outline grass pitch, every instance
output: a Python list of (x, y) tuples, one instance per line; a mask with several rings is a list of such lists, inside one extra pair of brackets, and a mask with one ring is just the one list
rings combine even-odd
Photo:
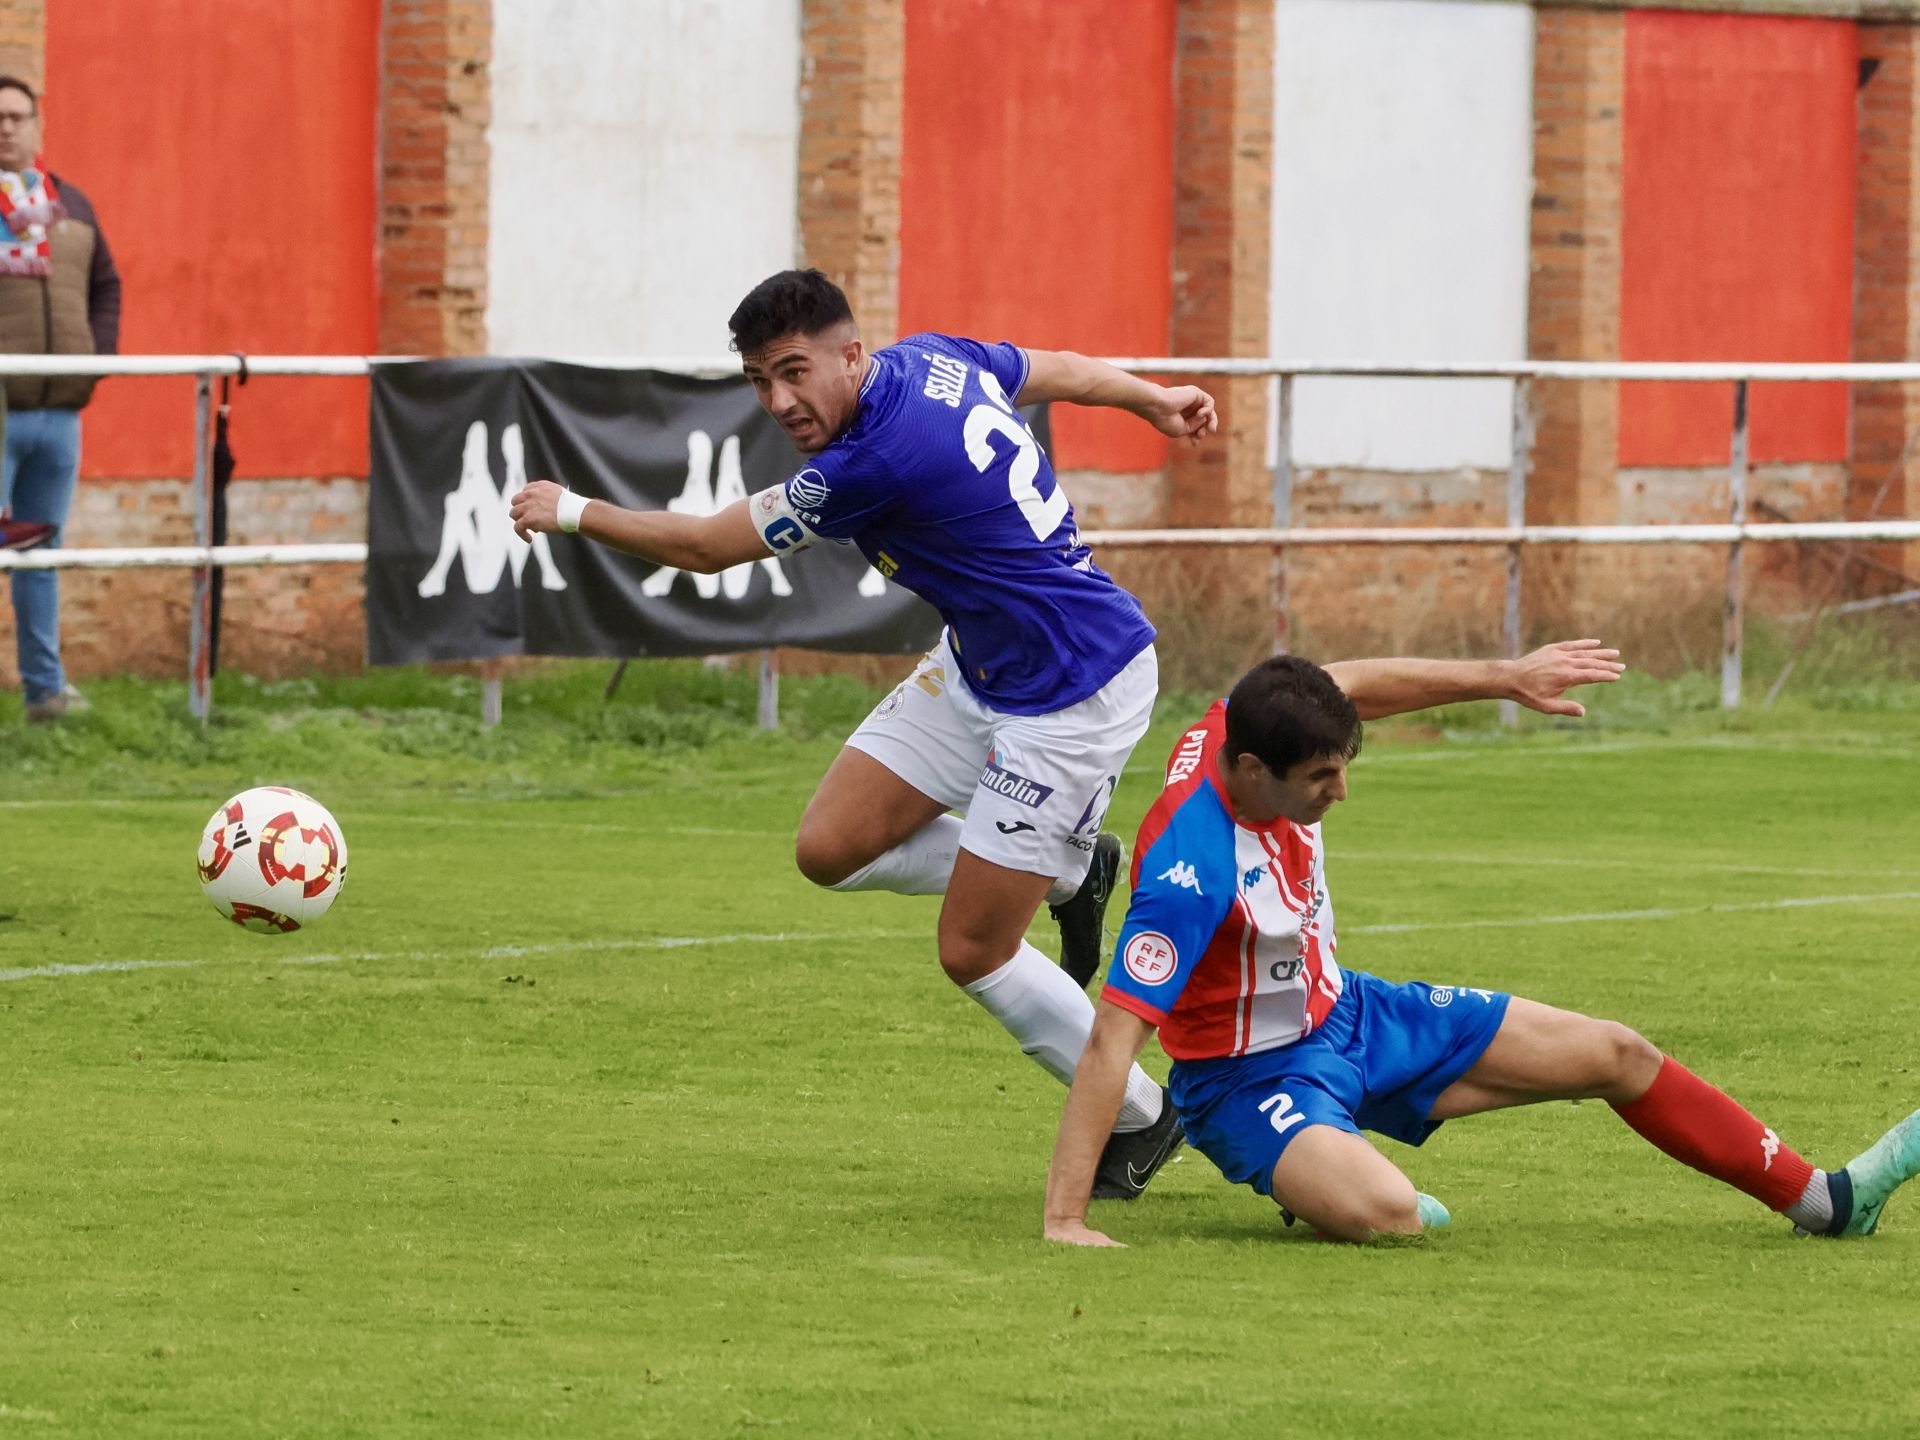
[[(598, 670), (566, 668), (510, 686), (507, 725), (480, 733), (469, 682), (402, 676), (324, 686), (223, 686), (219, 723), (204, 737), (177, 720), (178, 690), (103, 687), (94, 717), (14, 736), (0, 801), (0, 1435), (1146, 1436), (1300, 1430), (1323, 1435), (1914, 1435), (1920, 1428), (1912, 1359), (1920, 1333), (1920, 1194), (1898, 1197), (1869, 1242), (1800, 1242), (1755, 1203), (1663, 1159), (1599, 1104), (1545, 1106), (1451, 1123), (1422, 1150), (1381, 1146), (1455, 1214), (1454, 1228), (1405, 1249), (1318, 1245), (1189, 1152), (1138, 1204), (1095, 1206), (1126, 1252), (1056, 1250), (1038, 1239), (1042, 1183), (1062, 1095), (937, 969), (933, 901), (817, 893), (790, 866), (790, 833), (814, 782), (867, 697), (844, 685), (788, 686), (789, 734), (753, 734), (746, 680), (668, 666), (601, 706)], [(1920, 1011), (1920, 737), (1908, 704), (1725, 720), (1697, 706), (1702, 688), (1631, 685), (1603, 698), (1587, 728), (1498, 735), (1463, 716), (1376, 734), (1327, 830), (1342, 963), (1389, 976), (1495, 987), (1625, 1020), (1742, 1099), (1814, 1162), (1838, 1165), (1920, 1101), (1914, 1034)], [(248, 935), (218, 920), (193, 883), (193, 842), (216, 802), (260, 780), (310, 788), (340, 817), (352, 851), (348, 889), (324, 923), (292, 938)], [(1191, 702), (1165, 699), (1115, 816), (1130, 830)]]

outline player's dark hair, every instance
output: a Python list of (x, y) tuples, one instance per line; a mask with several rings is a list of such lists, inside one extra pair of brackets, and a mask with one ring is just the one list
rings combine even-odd
[(773, 341), (793, 333), (813, 337), (854, 319), (845, 293), (819, 269), (810, 269), (781, 271), (756, 285), (729, 316), (732, 350), (743, 353), (760, 350)]
[(33, 109), (33, 113), (37, 114), (38, 98), (33, 88), (24, 80), (11, 74), (0, 74), (0, 90), (11, 88), (19, 91), (27, 97)]
[(1301, 762), (1320, 757), (1355, 758), (1361, 749), (1363, 726), (1353, 702), (1323, 668), (1299, 656), (1287, 655), (1265, 660), (1248, 672), (1233, 688), (1226, 708), (1224, 754), (1229, 765), (1242, 753), (1251, 753), (1279, 777)]

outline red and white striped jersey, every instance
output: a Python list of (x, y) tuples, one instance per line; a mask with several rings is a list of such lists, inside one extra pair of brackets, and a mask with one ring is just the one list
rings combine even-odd
[(1236, 821), (1217, 775), (1216, 758), (1223, 741), (1226, 702), (1221, 700), (1179, 742), (1169, 762), (1164, 790), (1142, 824), (1134, 849), (1131, 902), (1102, 997), (1159, 1026), (1162, 1046), (1174, 1059), (1191, 1060), (1258, 1052), (1294, 1043), (1320, 1025), (1342, 992), (1344, 978), (1335, 958), (1334, 920), (1325, 878), (1320, 825), (1303, 826), (1283, 819), (1259, 828)]

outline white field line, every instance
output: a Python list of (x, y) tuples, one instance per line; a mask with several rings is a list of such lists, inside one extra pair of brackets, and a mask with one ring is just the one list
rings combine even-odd
[[(495, 946), (480, 950), (432, 950), (314, 954), (288, 957), (281, 963), (317, 965), (350, 962), (379, 962), (454, 959), (495, 960), (582, 953), (663, 950), (732, 944), (845, 943), (880, 940), (928, 940), (925, 931), (782, 932), (579, 941)], [(1881, 893), (1790, 897), (1771, 901), (1455, 921), (1392, 923), (1341, 927), (1346, 935), (1407, 934), (1466, 929), (1510, 929), (1579, 924), (1606, 924), (1674, 918), (1691, 915), (1788, 910), (1843, 905), (1913, 902), (1920, 899), (1920, 890)], [(0, 970), (0, 982), (164, 968), (193, 968), (209, 963), (201, 960), (158, 961), (124, 960), (85, 965), (58, 965)]]
[[(1845, 745), (1797, 743), (1792, 737), (1701, 737), (1684, 739), (1625, 740), (1552, 746), (1487, 741), (1412, 749), (1391, 748), (1367, 750), (1354, 762), (1357, 769), (1380, 765), (1472, 762), (1478, 760), (1545, 762), (1634, 753), (1709, 750), (1764, 753), (1779, 752), (1835, 758), (1908, 759), (1920, 756), (1920, 752), (1908, 747), (1884, 746), (1872, 743)], [(1125, 774), (1160, 773), (1165, 765), (1136, 760), (1125, 768)]]
[[(733, 944), (848, 943), (888, 940), (931, 940), (930, 930), (815, 933), (784, 932), (598, 940), (494, 946), (479, 950), (433, 950), (327, 953), (280, 957), (279, 964), (319, 965), (352, 962), (382, 962), (463, 959), (486, 961), (577, 953), (664, 950)], [(83, 964), (61, 964), (0, 970), (0, 982), (143, 970), (196, 968), (214, 962), (191, 960), (122, 960)]]
[[(560, 816), (550, 820), (498, 818), (378, 812), (357, 814), (355, 824), (420, 824), (515, 829), (588, 831), (645, 834), (761, 838), (777, 833), (784, 839), (786, 833), (751, 828), (571, 820)], [(187, 802), (178, 797), (127, 799), (83, 797), (79, 798), (0, 801), (0, 810), (21, 809), (94, 808), (154, 806), (178, 807)]]
[(193, 968), (205, 962), (196, 960), (123, 960), (86, 964), (55, 964), (41, 967), (0, 969), (0, 982), (104, 973), (164, 969)]
[(1455, 921), (1396, 923), (1337, 927), (1346, 934), (1399, 934), (1468, 929), (1518, 928), (1589, 923), (1611, 923), (1666, 919), (1692, 915), (1784, 910), (1841, 905), (1906, 902), (1920, 900), (1920, 890), (1861, 895), (1857, 894), (1785, 898), (1772, 901), (1642, 909), (1636, 910)]
[(1641, 860), (1617, 858), (1579, 858), (1560, 856), (1509, 856), (1456, 852), (1380, 851), (1335, 848), (1328, 857), (1333, 864), (1347, 860), (1395, 864), (1432, 864), (1526, 868), (1566, 868), (1586, 870), (1641, 871), (1834, 878), (1920, 879), (1920, 869), (1869, 870), (1856, 867), (1824, 868), (1758, 865), (1716, 861), (1696, 861), (1683, 857)]

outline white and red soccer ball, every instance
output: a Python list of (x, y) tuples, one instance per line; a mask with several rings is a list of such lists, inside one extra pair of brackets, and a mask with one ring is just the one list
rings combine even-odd
[(204, 892), (221, 914), (245, 928), (264, 933), (290, 933), (318, 919), (332, 904), (344, 884), (348, 855), (341, 829), (327, 809), (305, 794), (285, 787), (269, 786), (245, 790), (217, 810), (203, 829), (196, 864)]

